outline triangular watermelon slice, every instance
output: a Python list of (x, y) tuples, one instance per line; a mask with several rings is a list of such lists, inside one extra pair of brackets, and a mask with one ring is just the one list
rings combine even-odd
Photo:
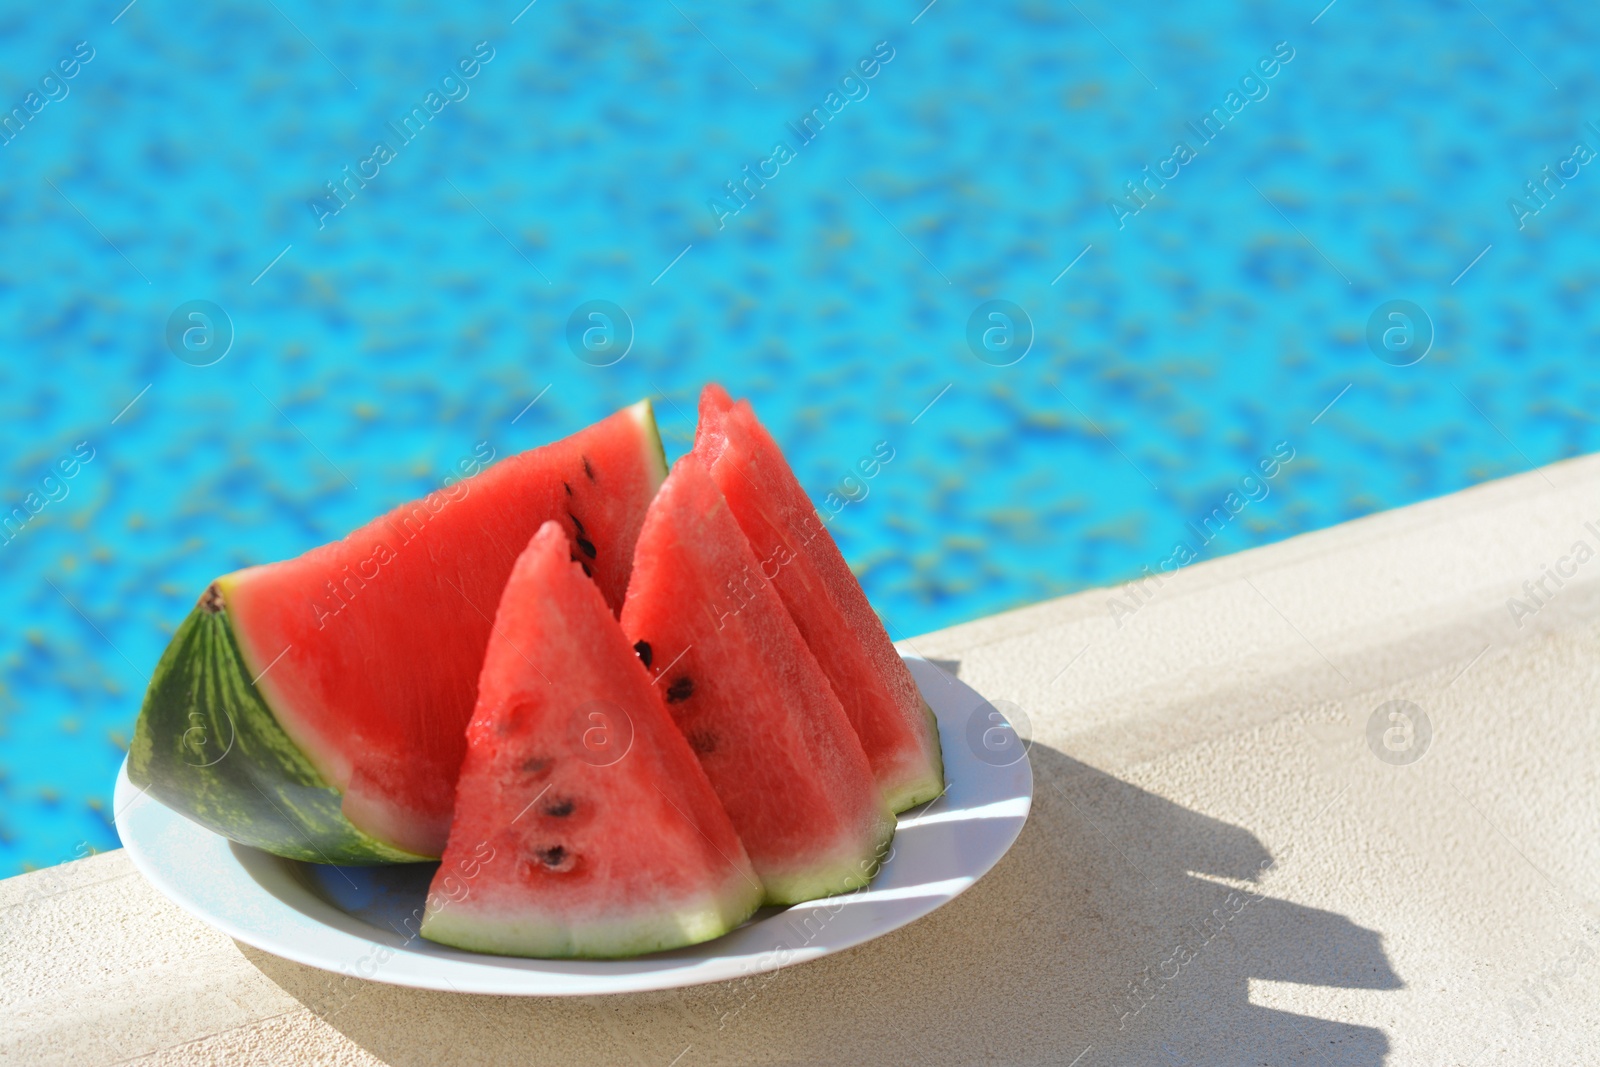
[(770, 580), (830, 680), (859, 738), (888, 802), (897, 813), (939, 795), (944, 788), (941, 752), (935, 719), (861, 588), (773, 439), (757, 420), (748, 402), (734, 403), (723, 388), (712, 383), (703, 390), (695, 450), (710, 471), (758, 558), (755, 572), (728, 576), (734, 591)]
[(480, 677), (449, 842), (431, 890), (420, 933), (434, 941), (484, 952), (545, 957), (618, 957), (683, 946), (719, 936), (742, 922), (759, 905), (763, 891), (727, 815), (606, 603), (571, 558), (567, 533), (554, 522), (543, 525), (519, 559), (501, 599)]
[(444, 848), (476, 685), (496, 605), (517, 556), (545, 520), (557, 520), (573, 535), (574, 553), (613, 609), (620, 609), (645, 509), (667, 470), (650, 406), (643, 401), (559, 442), (516, 455), (292, 560), (250, 568), (216, 579), (179, 629), (153, 674), (129, 754), (129, 780), (223, 836), (285, 856), (316, 862), (377, 863), (437, 857)]
[(732, 599), (724, 589), (728, 576), (753, 571), (758, 562), (716, 485), (695, 454), (679, 459), (650, 507), (636, 548), (634, 568), (621, 618), (623, 629), (653, 674), (675, 722), (692, 747), (744, 843), (771, 904), (789, 904), (858, 888), (870, 882), (894, 835), (895, 822), (843, 707), (775, 591), (765, 584), (752, 589), (746, 599)]

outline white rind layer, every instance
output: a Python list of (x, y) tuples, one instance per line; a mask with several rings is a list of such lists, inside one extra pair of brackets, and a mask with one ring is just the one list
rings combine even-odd
[(899, 813), (926, 802), (942, 794), (945, 788), (942, 755), (938, 743), (937, 725), (933, 713), (924, 700), (922, 710), (934, 741), (931, 753), (932, 763), (923, 768), (923, 773), (912, 779), (900, 782), (885, 791), (886, 799), (892, 812)]
[(861, 851), (842, 853), (821, 864), (790, 872), (766, 869), (761, 872), (766, 890), (765, 903), (777, 905), (790, 905), (861, 889), (870, 883), (881, 865), (889, 857), (897, 823), (894, 816), (886, 809), (874, 827), (869, 841), (863, 841)]
[(686, 901), (667, 911), (569, 923), (558, 922), (531, 905), (525, 910), (470, 905), (470, 900), (445, 904), (425, 916), (420, 931), (426, 939), (463, 949), (509, 956), (594, 959), (621, 958), (693, 945), (722, 936), (742, 923), (762, 902), (762, 888), (742, 876), (731, 880), (720, 895)]

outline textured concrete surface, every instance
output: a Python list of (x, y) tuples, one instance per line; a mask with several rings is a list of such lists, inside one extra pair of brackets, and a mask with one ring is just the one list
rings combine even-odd
[[(556, 1001), (469, 997), (350, 982), (234, 944), (155, 895), (119, 852), (0, 882), (0, 1061), (31, 1064), (174, 1063), (612, 1063), (662, 1067), (747, 1063), (1006, 1063), (1215, 1065), (1600, 1063), (1600, 1034), (1589, 977), (1600, 957), (1600, 768), (1600, 458), (1585, 458), (1182, 571), (1136, 597), (1127, 590), (1094, 591), (907, 641), (908, 648), (951, 665), (982, 694), (1018, 705), (1032, 721), (1037, 797), (1030, 822), (1008, 858), (965, 896), (908, 928), (838, 956), (734, 983), (634, 996)], [(1572, 574), (1531, 591), (1522, 588), (1556, 565)]]

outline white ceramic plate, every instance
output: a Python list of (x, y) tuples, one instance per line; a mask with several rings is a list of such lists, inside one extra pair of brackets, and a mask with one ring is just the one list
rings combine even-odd
[(233, 843), (175, 812), (131, 785), (124, 765), (115, 790), (116, 825), (126, 850), (145, 877), (166, 896), (214, 928), (266, 952), (321, 969), (403, 986), (502, 995), (583, 995), (654, 990), (742, 977), (838, 952), (904, 926), (953, 899), (993, 867), (1017, 838), (1031, 806), (1033, 783), (1025, 743), (995, 708), (970, 688), (923, 659), (907, 657), (908, 665), (938, 720), (948, 786), (943, 797), (901, 814), (892, 853), (872, 885), (854, 893), (784, 908), (763, 908), (745, 924), (721, 938), (692, 947), (617, 961), (580, 961), (509, 958), (462, 951), (410, 936), (402, 922), (419, 912), (436, 864), (343, 868), (297, 862)]

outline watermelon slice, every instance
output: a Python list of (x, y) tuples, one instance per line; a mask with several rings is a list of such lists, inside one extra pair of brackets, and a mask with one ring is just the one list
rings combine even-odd
[(941, 751), (935, 720), (861, 588), (773, 439), (757, 420), (748, 402), (734, 403), (722, 387), (712, 384), (703, 390), (695, 451), (707, 466), (757, 556), (755, 570), (728, 575), (726, 588), (737, 598), (764, 582), (772, 582), (842, 703), (891, 808), (898, 812), (938, 796), (944, 789)]
[(621, 618), (626, 635), (652, 672), (675, 722), (695, 752), (740, 836), (772, 904), (789, 904), (859, 888), (869, 883), (894, 834), (895, 822), (842, 706), (774, 589), (766, 585), (754, 588), (746, 600), (731, 600), (723, 588), (728, 576), (754, 571), (758, 561), (716, 486), (696, 455), (680, 458), (650, 507), (636, 549), (634, 568)]
[(667, 471), (651, 409), (645, 401), (558, 442), (504, 460), (293, 560), (249, 568), (215, 580), (179, 629), (154, 672), (129, 753), (129, 780), (223, 836), (281, 855), (314, 862), (383, 863), (439, 856), (445, 846), (476, 684), (499, 595), (519, 553), (542, 523), (555, 518), (573, 535), (573, 553), (615, 611), (623, 604), (633, 547), (649, 501)]
[(719, 936), (745, 920), (761, 902), (762, 887), (715, 793), (601, 595), (573, 561), (563, 526), (551, 521), (538, 531), (518, 561), (502, 596), (480, 676), (449, 841), (429, 895), (420, 933), (434, 941), (484, 952), (545, 957), (618, 957), (688, 945)]

